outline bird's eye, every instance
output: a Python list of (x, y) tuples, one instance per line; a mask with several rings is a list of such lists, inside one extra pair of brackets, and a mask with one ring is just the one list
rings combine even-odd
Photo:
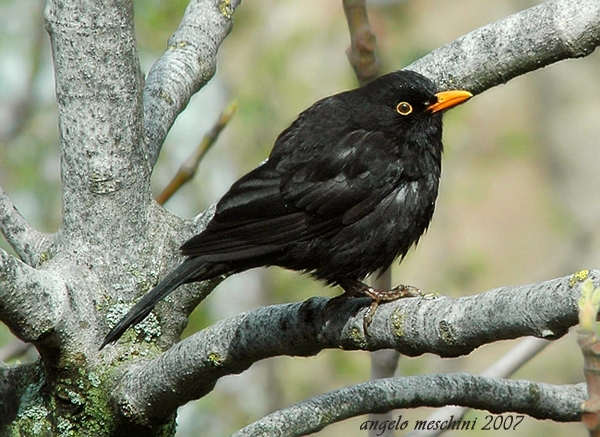
[(396, 111), (401, 115), (405, 116), (411, 114), (413, 110), (412, 106), (409, 103), (405, 102), (400, 102), (396, 107)]

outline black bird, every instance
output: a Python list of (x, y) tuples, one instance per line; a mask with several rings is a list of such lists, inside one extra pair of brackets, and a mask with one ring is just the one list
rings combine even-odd
[(433, 82), (416, 72), (401, 70), (383, 76), (359, 88), (322, 99), (303, 112), (277, 139), (268, 159), (236, 182), (218, 203), (215, 215), (202, 232), (183, 244), (180, 252), (188, 258), (139, 301), (107, 335), (101, 347), (118, 340), (127, 329), (143, 320), (160, 300), (182, 284), (209, 279), (227, 273), (241, 272), (251, 268), (273, 265), (308, 273), (330, 285), (340, 285), (348, 295), (368, 295), (373, 301), (369, 319), (379, 302), (418, 294), (418, 290), (409, 286), (399, 286), (392, 290), (375, 290), (360, 281), (378, 269), (385, 269), (398, 257), (403, 257), (425, 231), (433, 215), (441, 170), (442, 140), (442, 112), (472, 97), (468, 91), (437, 91)]

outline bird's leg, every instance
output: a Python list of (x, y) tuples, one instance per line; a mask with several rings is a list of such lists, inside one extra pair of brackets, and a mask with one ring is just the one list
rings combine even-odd
[(371, 298), (372, 302), (370, 307), (363, 319), (363, 325), (365, 333), (372, 320), (373, 315), (381, 302), (386, 302), (408, 297), (413, 297), (422, 296), (421, 291), (416, 287), (408, 285), (399, 285), (390, 290), (386, 290), (376, 289), (365, 284), (357, 280), (345, 280), (337, 282), (344, 289), (345, 293), (352, 296), (356, 296), (365, 295)]

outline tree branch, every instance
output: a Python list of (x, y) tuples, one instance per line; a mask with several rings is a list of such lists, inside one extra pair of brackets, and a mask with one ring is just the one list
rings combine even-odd
[[(54, 243), (52, 235), (39, 232), (32, 227), (25, 219), (16, 208), (0, 186), (0, 230), (10, 245), (19, 257), (26, 263), (31, 266), (38, 266), (44, 259), (48, 257), (53, 248)], [(42, 256), (42, 254), (47, 254), (47, 256)]]
[(149, 72), (144, 90), (144, 115), (146, 126), (146, 139), (149, 149), (149, 160), (151, 167), (155, 164), (164, 140), (175, 119), (187, 105), (191, 97), (211, 79), (216, 70), (216, 56), (220, 45), (231, 30), (233, 13), (242, 0), (192, 0), (187, 7), (179, 27), (169, 40), (167, 49), (160, 59), (155, 63)]
[(230, 121), (237, 107), (237, 101), (232, 101), (226, 107), (220, 115), (217, 121), (213, 126), (210, 131), (206, 133), (201, 141), (192, 153), (181, 165), (178, 171), (169, 183), (155, 199), (161, 206), (173, 196), (184, 184), (193, 179), (196, 174), (202, 160), (206, 154), (214, 144), (218, 138), (221, 132)]
[[(548, 341), (529, 337), (520, 341), (515, 347), (488, 368), (482, 372), (480, 376), (495, 378), (507, 378), (542, 350), (550, 343)], [(426, 418), (428, 422), (439, 420), (444, 420), (452, 415), (458, 420), (463, 417), (470, 408), (451, 405), (435, 411)], [(421, 430), (408, 433), (405, 437), (435, 437), (443, 434), (445, 430), (438, 429), (436, 430)]]
[(24, 341), (31, 342), (37, 340), (54, 328), (62, 316), (65, 290), (64, 285), (53, 275), (32, 268), (0, 249), (0, 320), (6, 324), (18, 338)]
[(342, 420), (372, 412), (383, 412), (399, 408), (414, 408), (424, 406), (440, 406), (450, 404), (462, 405), (497, 413), (511, 412), (525, 414), (538, 419), (548, 419), (561, 422), (575, 421), (580, 419), (579, 406), (586, 395), (585, 384), (559, 386), (550, 384), (498, 379), (471, 375), (464, 374), (444, 374), (389, 378), (364, 383), (330, 392), (301, 402), (273, 413), (236, 432), (232, 437), (271, 436), (301, 436), (319, 431), (328, 425)]
[[(101, 252), (102, 256), (90, 254), (94, 261), (116, 255), (119, 261), (127, 258), (122, 254), (133, 249), (129, 239), (133, 236), (144, 235), (151, 226), (146, 222), (149, 206), (153, 202), (150, 187), (150, 173), (143, 135), (142, 77), (133, 27), (133, 6), (130, 0), (93, 1), (89, 0), (47, 0), (44, 17), (51, 41), (55, 73), (61, 149), (61, 169), (63, 200), (63, 218), (59, 234), (64, 252), (70, 252), (80, 259), (84, 248)], [(118, 261), (107, 259), (109, 265)]]
[(441, 89), (466, 89), (474, 94), (478, 94), (497, 85), (505, 83), (518, 76), (566, 59), (583, 57), (591, 54), (600, 43), (600, 3), (596, 0), (552, 0), (513, 15), (502, 20), (482, 27), (441, 48), (437, 49), (405, 68), (422, 73), (437, 83)]
[[(179, 343), (155, 359), (128, 369), (120, 380), (115, 393), (118, 402), (132, 419), (142, 424), (161, 423), (178, 407), (211, 391), (217, 380), (223, 376), (242, 372), (255, 362), (265, 358), (282, 355), (311, 356), (326, 348), (374, 350), (392, 348), (411, 356), (432, 353), (445, 357), (454, 357), (470, 353), (474, 349), (489, 342), (528, 336), (555, 339), (565, 334), (577, 321), (580, 276), (563, 277), (536, 284), (500, 288), (477, 295), (455, 299), (445, 297), (404, 299), (382, 305), (376, 312), (369, 330), (370, 336), (364, 336), (363, 317), (371, 301), (361, 298), (347, 299), (332, 310), (325, 311), (327, 298), (312, 298), (304, 302), (259, 308), (217, 323)], [(599, 283), (600, 272), (588, 272), (584, 275)]]
[(351, 38), (351, 44), (346, 51), (349, 61), (354, 70), (358, 80), (361, 85), (369, 82), (379, 76), (380, 63), (375, 54), (376, 42), (376, 37), (369, 23), (366, 5), (366, 0), (343, 0), (343, 7), (348, 25)]

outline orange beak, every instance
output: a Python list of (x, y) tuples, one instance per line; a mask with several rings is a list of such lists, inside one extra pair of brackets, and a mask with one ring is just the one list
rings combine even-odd
[(469, 99), (473, 96), (470, 92), (461, 90), (453, 90), (451, 91), (446, 91), (440, 92), (436, 94), (438, 101), (427, 108), (430, 112), (435, 113), (455, 106)]

